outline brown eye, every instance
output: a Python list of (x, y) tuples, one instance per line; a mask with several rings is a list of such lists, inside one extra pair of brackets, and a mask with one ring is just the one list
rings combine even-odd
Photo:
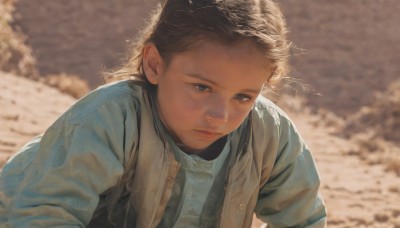
[(193, 84), (194, 88), (198, 91), (201, 92), (208, 92), (212, 90), (207, 86), (202, 84), (201, 84)]
[(241, 102), (248, 102), (252, 101), (252, 97), (248, 95), (242, 94), (237, 94), (235, 97), (235, 99)]

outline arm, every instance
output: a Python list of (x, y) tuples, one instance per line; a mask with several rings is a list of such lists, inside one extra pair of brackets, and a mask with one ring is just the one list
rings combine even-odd
[[(85, 227), (91, 219), (92, 215), (98, 204), (100, 194), (113, 186), (118, 182), (124, 171), (124, 164), (132, 154), (137, 137), (135, 113), (128, 114), (121, 111), (121, 107), (115, 103), (108, 103), (98, 107), (82, 114), (76, 108), (68, 112), (53, 126), (47, 131), (40, 142), (35, 158), (30, 165), (23, 170), (24, 176), (11, 204), (8, 220), (9, 227), (52, 227), (56, 226), (71, 227)], [(11, 161), (8, 166), (18, 165)], [(129, 126), (129, 130), (124, 127)]]
[(318, 191), (320, 182), (317, 170), (312, 155), (293, 125), (287, 118), (281, 119), (278, 153), (271, 174), (266, 183), (262, 183), (255, 211), (258, 218), (268, 223), (268, 228), (273, 227), (326, 227), (326, 211), (324, 203), (321, 196)]

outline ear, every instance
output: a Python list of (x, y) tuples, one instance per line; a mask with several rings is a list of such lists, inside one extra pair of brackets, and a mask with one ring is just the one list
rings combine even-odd
[(144, 48), (143, 51), (143, 69), (146, 76), (149, 82), (154, 85), (158, 84), (159, 78), (160, 76), (163, 72), (163, 66), (164, 66), (162, 57), (161, 56), (158, 51), (157, 47), (152, 43), (147, 43)]

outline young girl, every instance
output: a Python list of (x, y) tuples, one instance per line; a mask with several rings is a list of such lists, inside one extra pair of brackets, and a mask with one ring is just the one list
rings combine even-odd
[(260, 95), (265, 86), (272, 85), (286, 74), (289, 47), (284, 20), (278, 6), (270, 0), (167, 0), (144, 31), (128, 64), (112, 76), (119, 78), (131, 75), (130, 79), (109, 83), (81, 99), (56, 121), (43, 135), (34, 139), (9, 160), (0, 175), (0, 227), (252, 227), (253, 212), (270, 227), (324, 227), (326, 223), (326, 210), (321, 197), (318, 193), (319, 179), (313, 158), (290, 119), (275, 105)]

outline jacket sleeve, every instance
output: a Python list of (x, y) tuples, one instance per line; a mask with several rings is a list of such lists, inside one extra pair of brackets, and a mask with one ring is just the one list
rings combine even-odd
[[(132, 154), (137, 136), (136, 116), (129, 116), (121, 111), (120, 105), (112, 103), (102, 105), (83, 114), (75, 115), (76, 108), (68, 112), (60, 119), (45, 133), (38, 146), (38, 150), (33, 160), (23, 171), (23, 176), (14, 197), (11, 201), (7, 222), (8, 227), (84, 227), (90, 222), (92, 215), (98, 204), (100, 194), (116, 185), (123, 173), (125, 163)], [(13, 170), (13, 166), (18, 166), (18, 154), (14, 160), (9, 161), (5, 170)], [(12, 179), (13, 175), (3, 173), (1, 179), (8, 179)], [(130, 129), (124, 127), (129, 125)]]
[(277, 155), (269, 178), (266, 183), (262, 183), (255, 211), (257, 217), (268, 224), (268, 228), (281, 227), (326, 227), (326, 211), (324, 203), (319, 191), (320, 182), (317, 170), (312, 155), (295, 128), (289, 119), (281, 116), (279, 142)]

